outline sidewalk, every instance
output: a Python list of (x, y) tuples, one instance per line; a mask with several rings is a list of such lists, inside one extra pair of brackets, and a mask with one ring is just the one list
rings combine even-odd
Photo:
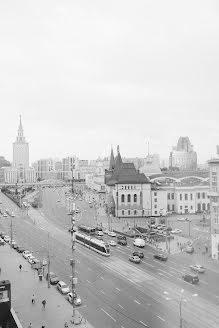
[[(69, 327), (73, 327), (76, 325), (82, 328), (93, 328), (79, 313), (76, 309), (75, 324), (71, 323), (72, 315), (72, 305), (67, 301), (65, 297), (58, 292), (54, 286), (48, 287), (47, 281), (43, 278), (40, 282), (36, 270), (32, 269), (28, 261), (23, 258), (21, 254), (17, 253), (14, 249), (11, 249), (9, 245), (0, 246), (0, 263), (1, 271), (0, 280), (10, 280), (11, 284), (12, 306), (23, 328), (27, 328), (31, 322), (33, 328), (40, 328), (44, 325), (47, 328), (59, 328), (64, 327), (64, 323), (67, 322)], [(35, 296), (35, 304), (30, 303), (33, 293)], [(46, 300), (45, 310), (42, 305), (42, 300)], [(19, 267), (20, 263), (22, 265), (22, 269), (20, 273)]]

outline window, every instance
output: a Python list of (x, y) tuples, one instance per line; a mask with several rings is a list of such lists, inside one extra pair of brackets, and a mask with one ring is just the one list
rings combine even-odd
[(202, 196), (204, 200), (205, 198), (205, 193), (203, 191)]
[(137, 215), (137, 211), (135, 209), (134, 211), (134, 215)]
[(131, 196), (132, 195), (128, 194), (127, 201), (130, 202), (131, 202)]
[(144, 209), (142, 212), (143, 216), (144, 214)]
[(180, 206), (180, 210), (182, 210), (182, 206)]
[(170, 193), (168, 193), (167, 196), (168, 199), (170, 199)]
[(187, 199), (188, 201), (188, 194), (185, 194), (184, 196), (186, 201)]
[(190, 200), (193, 200), (193, 194), (190, 194)]
[(122, 215), (124, 215), (124, 210), (122, 210)]
[(156, 208), (157, 208), (157, 205), (153, 206)]
[(127, 188), (129, 189), (129, 185)]
[(125, 195), (123, 193), (121, 196), (121, 202), (125, 202)]
[(126, 185), (125, 188), (126, 190)]
[(173, 201), (174, 197), (174, 193), (171, 194), (171, 198)]
[(214, 234), (218, 234), (218, 229), (214, 229)]
[(180, 194), (180, 200), (182, 200), (182, 194)]
[(157, 202), (157, 198), (156, 199), (155, 197), (154, 202)]
[(206, 210), (206, 206), (204, 202), (202, 205), (202, 210), (205, 211)]
[(128, 210), (128, 215), (130, 215), (130, 210)]
[(137, 194), (134, 194), (134, 202), (137, 202)]
[(191, 210), (193, 210), (193, 206), (191, 206)]
[(173, 203), (172, 207), (172, 211), (175, 211), (175, 205)]
[(200, 193), (197, 193), (197, 198), (200, 199)]
[(218, 224), (218, 218), (215, 218), (214, 220), (215, 224)]
[(167, 210), (170, 211), (170, 205), (168, 203), (167, 207)]
[(157, 192), (154, 192), (154, 196), (157, 196)]
[(157, 214), (157, 211), (155, 211), (155, 214)]

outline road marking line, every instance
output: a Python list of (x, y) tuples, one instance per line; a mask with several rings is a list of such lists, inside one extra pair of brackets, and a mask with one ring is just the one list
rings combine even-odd
[(117, 290), (120, 291), (122, 291), (120, 289), (116, 287)]
[(202, 283), (208, 285), (208, 283), (204, 282), (206, 281), (198, 280)]
[(101, 276), (100, 278), (103, 280), (105, 279)]
[(139, 306), (141, 303), (134, 299), (134, 302), (138, 304)]
[(172, 267), (169, 267), (179, 273), (180, 273), (182, 272)]
[(139, 321), (140, 323), (146, 327), (148, 327), (148, 325), (141, 321)]
[(104, 294), (106, 293), (102, 290), (99, 291), (103, 294)]
[(92, 283), (88, 280), (85, 280), (89, 283)]
[(119, 304), (118, 305), (119, 307), (123, 309), (125, 308)]
[(164, 322), (165, 322), (165, 319), (164, 319), (158, 315), (156, 315), (158, 318)]
[(117, 321), (108, 313), (102, 308), (100, 309), (115, 322)]
[(144, 261), (141, 261), (144, 263), (152, 267), (154, 267), (154, 266)]
[(171, 260), (168, 261), (174, 264), (179, 265), (177, 263)]
[(124, 254), (126, 253), (118, 249), (116, 250)]
[(159, 272), (158, 273), (159, 275), (163, 276), (165, 275)]

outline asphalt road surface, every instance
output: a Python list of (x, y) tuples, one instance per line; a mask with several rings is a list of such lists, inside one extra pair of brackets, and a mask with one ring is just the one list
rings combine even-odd
[[(78, 244), (76, 251), (76, 268), (78, 280), (77, 290), (82, 299), (83, 303), (79, 309), (86, 319), (92, 323), (96, 328), (109, 327), (138, 328), (136, 327), (174, 328), (179, 326), (179, 312), (180, 302), (182, 306), (182, 315), (185, 327), (200, 328), (219, 327), (219, 288), (218, 283), (219, 267), (214, 269), (207, 269), (204, 274), (199, 274), (200, 280), (199, 285), (191, 285), (182, 280), (182, 273), (190, 271), (189, 265), (194, 264), (195, 256), (188, 254), (180, 254), (176, 256), (170, 256), (166, 263), (154, 260), (153, 255), (156, 251), (147, 246), (143, 251), (145, 256), (141, 264), (133, 264), (127, 260), (134, 249), (131, 239), (126, 246), (111, 247), (111, 256), (106, 258)], [(49, 251), (51, 262), (51, 271), (56, 272), (61, 279), (70, 284), (71, 270), (70, 266), (71, 252), (71, 240), (68, 231), (70, 224), (70, 218), (67, 214), (64, 190), (43, 189), (43, 206), (40, 210), (30, 209), (28, 216), (19, 209), (7, 198), (1, 194), (0, 198), (2, 202), (1, 207), (10, 209), (16, 214), (16, 218), (11, 218), (13, 223), (13, 238), (27, 249), (32, 250), (34, 255), (41, 259), (46, 259)], [(76, 217), (77, 223), (91, 223), (96, 221), (94, 210), (84, 201), (76, 201), (76, 206), (82, 210)], [(0, 217), (0, 229), (10, 234), (10, 218)], [(104, 236), (107, 241), (112, 240), (112, 237)]]

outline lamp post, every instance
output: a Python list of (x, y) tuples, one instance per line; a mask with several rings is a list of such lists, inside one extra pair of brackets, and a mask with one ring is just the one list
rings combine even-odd
[(71, 279), (72, 297), (72, 323), (74, 323), (75, 313), (75, 305), (74, 301), (76, 297), (76, 290), (77, 278), (74, 276), (76, 275), (75, 266), (76, 261), (75, 258), (75, 251), (76, 247), (75, 245), (76, 237), (75, 220), (74, 216), (75, 208), (75, 203), (73, 203), (73, 208), (71, 221), (72, 225), (71, 232), (72, 252), (72, 259), (70, 259), (71, 273)]

